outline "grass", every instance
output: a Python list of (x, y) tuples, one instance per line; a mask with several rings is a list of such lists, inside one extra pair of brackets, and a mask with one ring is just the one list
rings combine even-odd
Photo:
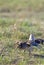
[[(37, 0), (39, 1), (33, 0), (25, 0), (27, 1), (23, 0), (25, 1), (21, 0), (0, 0), (0, 5), (3, 9), (4, 6), (6, 9), (8, 8), (9, 10), (14, 11), (14, 10), (19, 11), (21, 11), (19, 10), (26, 7), (30, 9), (30, 7), (34, 10), (36, 10), (37, 8), (37, 10), (41, 8), (43, 9), (44, 7), (44, 0)], [(6, 5), (6, 6), (5, 7), (5, 5)], [(6, 8), (6, 7), (7, 7), (7, 8)]]
[[(32, 64), (31, 63), (32, 61), (33, 65), (37, 64), (35, 65), (37, 65), (41, 63), (43, 65), (44, 63), (44, 59), (40, 58), (35, 58), (34, 62), (33, 59), (34, 59), (33, 55), (31, 56), (29, 56), (29, 53), (26, 49), (25, 53), (23, 50), (21, 51), (17, 48), (15, 47), (17, 46), (15, 42), (15, 41), (20, 40), (25, 41), (26, 39), (27, 41), (30, 33), (34, 33), (35, 37), (42, 37), (43, 33), (42, 35), (43, 31), (42, 32), (40, 31), (41, 27), (40, 29), (41, 21), (40, 24), (36, 23), (34, 24), (31, 20), (30, 22), (28, 21), (23, 21), (18, 24), (17, 25), (18, 22), (14, 20), (16, 19), (11, 20), (13, 19), (5, 19), (7, 18), (3, 19), (4, 18), (1, 19), (0, 17), (0, 41), (3, 43), (0, 45), (4, 45), (3, 46), (1, 49), (3, 49), (3, 50), (0, 56), (0, 64), (3, 65), (8, 64), (6, 65), (10, 64), (8, 65), (12, 64), (12, 65), (17, 63), (19, 65), (23, 65), (21, 64), (26, 65)], [(40, 50), (35, 47), (32, 53), (32, 54), (36, 52), (38, 54), (44, 55), (44, 51), (43, 51), (44, 47), (42, 45), (43, 48), (41, 49)], [(17, 28), (15, 30), (14, 26), (14, 24)], [(19, 58), (19, 62), (18, 60)], [(12, 27), (13, 27), (13, 28), (12, 29)], [(31, 30), (32, 30), (32, 31), (31, 32)], [(43, 35), (43, 37), (44, 37), (44, 36)], [(3, 48), (4, 46), (4, 49)], [(17, 59), (17, 57), (18, 57), (18, 58)], [(42, 62), (42, 60), (43, 60), (43, 61)]]
[(32, 33), (35, 35), (35, 38), (43, 38), (44, 40), (44, 0), (37, 0), (39, 1), (35, 0), (0, 0), (0, 65), (44, 65), (44, 58), (38, 57), (34, 57), (34, 54), (44, 55), (44, 45), (39, 45), (43, 48), (39, 49), (35, 47), (34, 48), (31, 55), (28, 54), (31, 52), (29, 52), (27, 48), (25, 52), (23, 52), (25, 51), (17, 48), (18, 44), (17, 46), (16, 41), (27, 41), (31, 32)]

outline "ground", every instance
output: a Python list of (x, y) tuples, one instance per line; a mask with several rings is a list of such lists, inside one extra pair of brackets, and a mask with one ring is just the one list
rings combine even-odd
[(44, 65), (44, 45), (41, 45), (40, 43), (41, 48), (40, 49), (36, 47), (33, 47), (33, 51), (32, 51), (30, 56), (29, 52), (30, 53), (26, 48), (25, 53), (24, 50), (21, 50), (17, 48), (17, 44), (19, 44), (15, 42), (20, 41), (27, 41), (29, 37), (30, 33), (33, 33), (35, 37), (36, 38), (40, 38), (44, 39), (44, 0), (37, 0), (39, 1), (35, 0), (0, 0), (0, 65)]

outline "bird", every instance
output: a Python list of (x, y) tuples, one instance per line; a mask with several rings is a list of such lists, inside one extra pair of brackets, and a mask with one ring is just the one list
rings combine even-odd
[(44, 42), (44, 40), (42, 39), (35, 39), (35, 42), (41, 44), (39, 43), (43, 44)]
[(40, 38), (36, 39), (33, 34), (30, 34), (29, 39), (30, 45), (34, 46), (38, 46), (39, 44), (43, 44), (44, 42), (44, 40), (42, 39), (38, 39)]
[(30, 44), (27, 44), (27, 42), (20, 42), (20, 45), (19, 43), (18, 48), (23, 49), (30, 47)]
[(24, 42), (20, 42), (20, 45), (19, 43), (18, 48), (23, 49), (28, 48), (32, 46), (36, 46), (36, 48), (39, 44), (43, 44), (44, 40), (42, 39), (35, 39), (34, 35), (32, 34), (30, 34), (29, 39), (28, 41)]
[(34, 48), (33, 46), (35, 46), (39, 49), (41, 49), (41, 46), (38, 44), (42, 44), (43, 45), (44, 40), (42, 39), (36, 39), (33, 34), (30, 34), (28, 41), (21, 42), (18, 44), (18, 48), (21, 50), (22, 49), (25, 53), (26, 49), (28, 51), (30, 56), (32, 56), (32, 52)]

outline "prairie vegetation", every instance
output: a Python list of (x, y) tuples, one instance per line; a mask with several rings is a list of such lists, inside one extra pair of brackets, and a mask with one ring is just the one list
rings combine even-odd
[[(35, 47), (33, 47), (32, 55), (29, 55), (29, 53), (27, 49), (26, 49), (25, 53), (24, 50), (21, 50), (17, 48), (17, 46), (16, 42), (19, 41), (27, 41), (31, 32), (32, 33), (35, 35), (35, 38), (40, 38), (44, 39), (44, 0), (0, 0), (0, 65), (44, 65), (44, 45), (40, 45), (41, 47), (41, 49), (39, 49)], [(34, 57), (34, 54), (37, 54), (37, 56), (35, 55)]]

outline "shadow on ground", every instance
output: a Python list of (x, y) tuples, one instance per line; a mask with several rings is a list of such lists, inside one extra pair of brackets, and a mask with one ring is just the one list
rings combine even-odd
[(44, 55), (34, 54), (34, 57), (44, 58)]

